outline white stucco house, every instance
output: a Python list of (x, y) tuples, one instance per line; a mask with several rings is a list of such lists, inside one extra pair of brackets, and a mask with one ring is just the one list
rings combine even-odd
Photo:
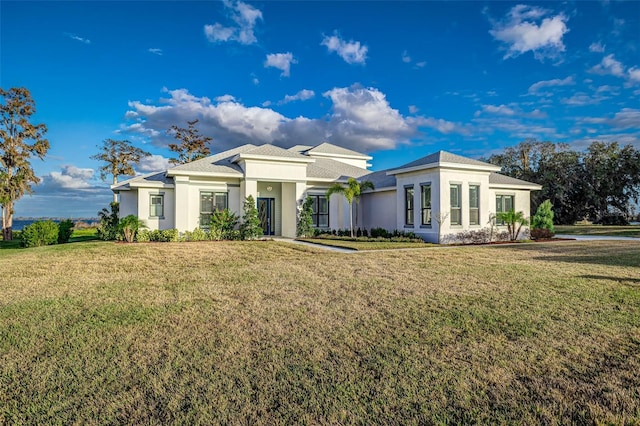
[(335, 182), (346, 182), (349, 177), (373, 182), (375, 189), (362, 194), (354, 216), (354, 228), (398, 230), (414, 232), (427, 241), (436, 242), (438, 237), (438, 215), (447, 217), (441, 224), (441, 235), (445, 236), (466, 230), (486, 227), (492, 213), (513, 209), (530, 214), (530, 191), (542, 189), (539, 185), (501, 175), (497, 166), (450, 153), (440, 151), (396, 168), (373, 172), (369, 171), (371, 156), (326, 143), (315, 146), (296, 146), (286, 149), (267, 144), (259, 146), (248, 144), (170, 169), (136, 177), (111, 186), (112, 190), (120, 196), (120, 216), (135, 214), (151, 229), (177, 229), (182, 232), (208, 226), (210, 214), (216, 209), (228, 208), (241, 216), (243, 200), (251, 194), (256, 201), (265, 235), (296, 237), (297, 206), (309, 195), (314, 201), (314, 226), (321, 229), (344, 229), (349, 227), (349, 208), (343, 196), (336, 194), (327, 199), (326, 190)]

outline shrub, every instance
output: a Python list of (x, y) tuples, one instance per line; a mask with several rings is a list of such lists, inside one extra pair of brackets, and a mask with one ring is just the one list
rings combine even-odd
[(22, 241), (21, 243), (23, 247), (36, 247), (56, 244), (58, 241), (58, 225), (52, 221), (48, 220), (49, 221), (37, 221), (25, 227), (22, 231)]
[(534, 228), (530, 230), (530, 235), (532, 239), (537, 240), (551, 239), (554, 235), (554, 233), (548, 229), (540, 228)]
[(306, 196), (308, 197), (298, 206), (297, 211), (297, 216), (296, 235), (299, 237), (309, 237), (315, 235), (316, 230), (314, 230), (313, 225), (313, 200), (310, 196)]
[(221, 240), (232, 239), (236, 234), (232, 235), (232, 232), (238, 223), (238, 218), (235, 213), (228, 209), (221, 210), (216, 210), (211, 216), (211, 220), (209, 234), (211, 240)]
[(140, 229), (136, 235), (136, 241), (139, 242), (149, 242), (151, 241), (150, 236), (150, 231), (146, 229)]
[(509, 237), (511, 241), (516, 241), (518, 238), (520, 233), (523, 226), (527, 226), (529, 222), (525, 217), (523, 212), (516, 212), (513, 210), (506, 212), (500, 212), (496, 214), (497, 219), (507, 225)]
[(71, 220), (68, 219), (63, 221), (58, 224), (58, 238), (57, 243), (60, 244), (68, 243), (73, 232), (74, 224)]
[(160, 231), (160, 238), (162, 238), (158, 241), (165, 242), (177, 242), (179, 239), (179, 233), (178, 229), (174, 228), (170, 229)]
[(130, 243), (134, 242), (137, 232), (141, 229), (145, 227), (144, 223), (135, 215), (128, 215), (120, 220), (119, 223), (118, 228), (120, 236), (127, 242)]
[(119, 218), (119, 203), (115, 202), (110, 203), (111, 212), (104, 207), (98, 214), (100, 221), (99, 225), (97, 229), (97, 234), (100, 239), (110, 241), (116, 240), (118, 236)]
[(625, 215), (620, 213), (607, 213), (598, 220), (593, 223), (604, 225), (626, 226), (630, 224), (629, 223)]
[(388, 238), (391, 236), (389, 232), (383, 228), (379, 227), (375, 228), (372, 228), (370, 234), (372, 238), (382, 237), (384, 238)]
[(258, 212), (255, 201), (252, 195), (249, 195), (245, 200), (243, 206), (243, 214), (242, 223), (240, 227), (241, 238), (245, 240), (253, 240), (261, 238), (263, 236), (264, 232), (261, 226), (261, 222), (258, 216)]
[(550, 200), (546, 200), (538, 206), (536, 213), (532, 219), (531, 224), (533, 229), (540, 229), (549, 231), (553, 235), (554, 231), (554, 227), (553, 220), (554, 216), (553, 207)]
[(198, 227), (191, 231), (193, 232), (187, 231), (185, 232), (183, 237), (185, 242), (186, 241), (204, 241), (208, 239), (207, 236), (206, 232), (202, 229)]

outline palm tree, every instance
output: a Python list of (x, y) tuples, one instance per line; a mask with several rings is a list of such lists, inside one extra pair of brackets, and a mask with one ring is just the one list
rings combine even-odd
[[(523, 211), (517, 212), (513, 210), (509, 210), (511, 211), (497, 213), (496, 216), (497, 220), (507, 225), (509, 236), (511, 241), (516, 241), (520, 233), (522, 226), (525, 226), (529, 224), (529, 220), (525, 218)], [(516, 224), (518, 226), (516, 229)]]
[(333, 194), (342, 194), (345, 198), (349, 205), (350, 215), (350, 229), (351, 237), (354, 238), (353, 225), (353, 200), (360, 196), (361, 192), (366, 189), (374, 190), (373, 182), (367, 181), (358, 182), (355, 178), (351, 178), (348, 179), (346, 187), (339, 183), (335, 183), (327, 190), (326, 195), (328, 199)]

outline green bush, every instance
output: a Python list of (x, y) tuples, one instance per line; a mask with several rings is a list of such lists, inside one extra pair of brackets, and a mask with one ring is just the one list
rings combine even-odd
[(245, 240), (253, 240), (261, 238), (263, 236), (264, 232), (261, 226), (261, 222), (258, 216), (258, 211), (253, 196), (249, 195), (245, 200), (243, 206), (243, 210), (244, 212), (241, 227), (240, 225), (241, 238)]
[(146, 229), (142, 229), (141, 231), (140, 229), (136, 235), (136, 241), (139, 242), (149, 242), (151, 241), (150, 236), (150, 231)]
[(157, 241), (166, 242), (177, 242), (179, 239), (179, 232), (177, 229), (173, 228), (171, 229), (170, 229), (159, 231), (160, 237), (161, 238)]
[[(147, 230), (145, 229), (139, 230), (136, 236), (136, 241), (141, 242), (176, 242), (180, 240), (179, 231), (174, 228), (173, 229), (161, 230)], [(185, 235), (189, 234), (188, 231)]]
[(57, 243), (60, 244), (68, 243), (70, 239), (73, 232), (74, 223), (69, 219), (63, 221), (58, 224), (58, 238)]
[(117, 239), (121, 239), (129, 243), (136, 241), (136, 235), (139, 230), (145, 227), (144, 223), (140, 220), (138, 216), (134, 215), (129, 215), (119, 220), (118, 230), (120, 238)]
[(36, 247), (56, 244), (58, 241), (58, 225), (52, 221), (48, 220), (49, 221), (38, 221), (31, 224), (24, 228), (22, 232), (22, 247)]
[(221, 210), (216, 210), (211, 216), (211, 220), (209, 234), (209, 239), (214, 240), (223, 240), (236, 239), (235, 236), (234, 230), (239, 221), (237, 215), (229, 209), (225, 209)]
[(313, 216), (312, 218), (313, 210), (312, 211), (313, 203), (313, 199), (308, 196), (302, 203), (298, 208), (297, 226), (296, 233), (297, 237), (312, 237), (315, 233), (313, 226)]
[(110, 241), (116, 240), (118, 238), (119, 230), (119, 203), (113, 201), (110, 205), (111, 211), (104, 208), (98, 213), (100, 220), (97, 230), (97, 234), (100, 239)]
[(538, 206), (536, 213), (532, 219), (531, 224), (533, 229), (542, 229), (550, 231), (552, 234), (555, 232), (554, 225), (553, 221), (554, 217), (553, 207), (550, 200), (546, 200)]
[(199, 228), (195, 228), (194, 231), (187, 231), (183, 234), (182, 239), (182, 241), (193, 241), (191, 242), (200, 241), (204, 241), (208, 239), (206, 232), (203, 229)]

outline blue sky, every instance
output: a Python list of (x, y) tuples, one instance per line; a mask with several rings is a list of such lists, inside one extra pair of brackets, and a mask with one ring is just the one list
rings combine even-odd
[(366, 1), (158, 2), (26, 2), (4, 1), (0, 2), (0, 81), (3, 88), (23, 86), (29, 89), (38, 106), (35, 121), (47, 124), (51, 148), (45, 161), (32, 162), (43, 183), (16, 205), (17, 216), (93, 216), (112, 199), (108, 185), (98, 179), (98, 163), (90, 159), (104, 138), (128, 139), (153, 154), (138, 167), (140, 173), (163, 169), (170, 154), (166, 130), (173, 124), (185, 127), (187, 120), (199, 119), (200, 132), (213, 137), (213, 152), (246, 143), (272, 143), (283, 147), (327, 141), (374, 155), (373, 170), (396, 166), (441, 149), (476, 158), (486, 156), (530, 138), (568, 143), (580, 151), (593, 140), (616, 141), (640, 148), (640, 1), (516, 2), (415, 2)]

